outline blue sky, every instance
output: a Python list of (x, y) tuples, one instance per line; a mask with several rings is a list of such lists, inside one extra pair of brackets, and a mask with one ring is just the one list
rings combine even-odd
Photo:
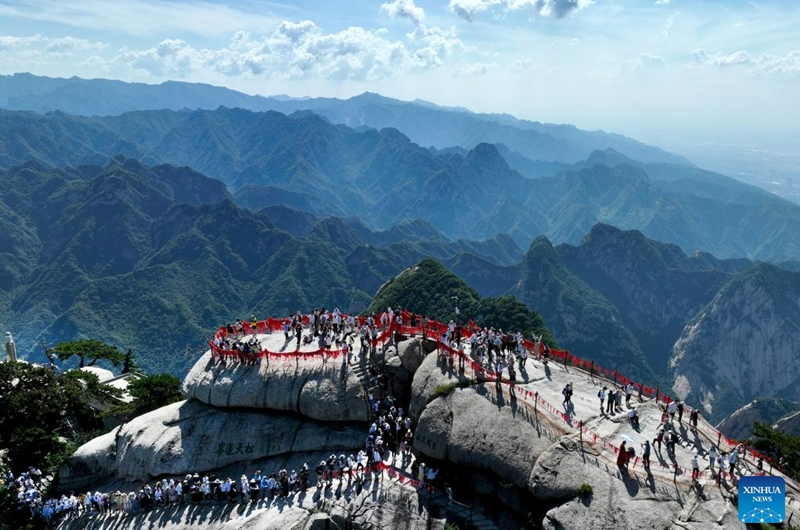
[(0, 74), (28, 71), (39, 75), (98, 77), (155, 83), (170, 79), (213, 83), (252, 93), (347, 97), (368, 90), (403, 99), (419, 98), (484, 112), (506, 112), (524, 118), (619, 132), (669, 147), (683, 141), (699, 142), (731, 137), (788, 139), (800, 137), (800, 1), (575, 0), (382, 0), (269, 2), (257, 0), (234, 2), (95, 0), (0, 0)]

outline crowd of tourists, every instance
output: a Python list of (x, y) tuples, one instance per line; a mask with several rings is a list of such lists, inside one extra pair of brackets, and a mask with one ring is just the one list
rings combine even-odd
[[(97, 491), (46, 498), (41, 493), (41, 473), (34, 468), (16, 478), (10, 472), (5, 478), (6, 486), (16, 488), (19, 500), (34, 514), (51, 521), (88, 514), (126, 514), (179, 505), (269, 501), (288, 497), (313, 487), (328, 488), (337, 480), (350, 486), (353, 481), (360, 487), (368, 480), (382, 481), (387, 460), (394, 468), (407, 471), (420, 487), (439, 487), (438, 471), (412, 456), (413, 432), (411, 419), (390, 395), (385, 379), (372, 369), (371, 387), (368, 393), (373, 417), (362, 448), (350, 454), (333, 454), (315, 464), (307, 462), (298, 470), (277, 469), (267, 474), (258, 470), (250, 476), (243, 475), (237, 480), (212, 474), (188, 474), (182, 478), (170, 478), (143, 485), (136, 491), (103, 493)], [(297, 313), (279, 322), (279, 329), (267, 328), (252, 315), (248, 323), (241, 320), (223, 326), (211, 342), (218, 351), (237, 352), (234, 358), (243, 363), (255, 363), (262, 349), (257, 332), (284, 333), (284, 349), (316, 343), (322, 352), (338, 352), (349, 363), (353, 354), (368, 359), (382, 338), (392, 329), (396, 333), (409, 326), (445, 346), (462, 354), (457, 357), (462, 360), (468, 345), (470, 358), (483, 369), (514, 381), (517, 369), (525, 370), (527, 359), (534, 358), (547, 365), (550, 347), (538, 336), (524, 342), (522, 334), (471, 325), (468, 330), (452, 320), (445, 326), (429, 318), (390, 309), (383, 313), (360, 318), (320, 308), (305, 315)], [(681, 401), (668, 403), (652, 444), (648, 438), (642, 445), (643, 466), (649, 470), (651, 447), (661, 454), (663, 442), (670, 458), (675, 462), (675, 445), (681, 441), (674, 422), (681, 424), (685, 407)], [(598, 392), (601, 414), (625, 413), (634, 430), (639, 431), (638, 413), (630, 401), (635, 390), (633, 384), (605, 386)], [(720, 452), (712, 445), (707, 456), (712, 476), (717, 465), (720, 471), (716, 476), (718, 483), (725, 467), (733, 474), (738, 460), (739, 448), (728, 453)], [(633, 447), (625, 440), (619, 449), (617, 463), (625, 468), (636, 455)], [(574, 386), (569, 381), (562, 390), (564, 407), (570, 407)], [(700, 474), (700, 458), (696, 449), (692, 457), (693, 480)], [(699, 412), (692, 409), (689, 422), (691, 429), (697, 429)], [(445, 484), (445, 493), (452, 501), (452, 490)], [(354, 341), (359, 341), (359, 351), (355, 352)]]

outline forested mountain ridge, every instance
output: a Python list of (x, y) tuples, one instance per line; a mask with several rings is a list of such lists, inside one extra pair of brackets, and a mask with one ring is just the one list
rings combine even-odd
[(188, 169), (169, 166), (150, 167), (121, 156), (106, 166), (54, 169), (32, 162), (0, 172), (0, 295), (0, 322), (15, 335), (20, 352), (40, 355), (33, 344), (83, 337), (98, 337), (138, 351), (144, 367), (182, 373), (193, 360), (182, 356), (185, 345), (201, 346), (211, 331), (225, 321), (251, 316), (281, 315), (322, 305), (355, 312), (367, 306), (377, 288), (395, 273), (429, 255), (446, 261), (464, 252), (478, 252), (497, 263), (508, 264), (519, 257), (521, 250), (502, 236), (485, 242), (451, 241), (432, 232), (429, 237), (405, 238), (403, 234), (417, 226), (403, 226), (384, 232), (372, 232), (353, 220), (314, 219), (307, 234), (295, 235), (275, 227), (268, 213), (257, 213), (235, 206), (222, 183)]
[[(718, 308), (735, 305), (749, 285), (762, 285), (758, 311), (774, 308), (750, 324), (752, 337), (762, 337), (777, 325), (790, 346), (796, 333), (786, 328), (794, 313), (781, 285), (791, 285), (796, 274), (743, 259), (723, 261), (701, 252), (688, 257), (679, 247), (649, 239), (641, 233), (598, 224), (576, 245), (554, 245), (545, 237), (538, 237), (524, 254), (507, 235), (484, 241), (450, 240), (420, 220), (376, 233), (357, 219), (320, 218), (285, 207), (271, 207), (257, 213), (235, 206), (223, 184), (189, 169), (165, 165), (153, 167), (120, 156), (106, 166), (51, 169), (35, 161), (0, 172), (0, 223), (3, 227), (0, 278), (0, 320), (16, 335), (20, 350), (35, 354), (34, 343), (94, 336), (140, 351), (143, 366), (181, 374), (192, 360), (181, 355), (185, 345), (202, 345), (209, 332), (225, 320), (280, 314), (325, 305), (349, 312), (367, 309), (378, 289), (401, 271), (431, 256), (450, 267), (481, 293), (476, 312), (537, 313), (562, 347), (638, 378), (664, 382), (674, 375), (679, 393), (710, 408), (722, 396), (733, 408), (769, 390), (769, 386), (732, 380), (717, 389), (698, 379), (687, 361), (697, 351), (713, 352), (712, 343), (727, 344), (719, 335)], [(726, 313), (732, 327), (758, 310)], [(740, 363), (754, 362), (755, 349), (748, 347), (737, 354)], [(761, 355), (779, 355), (769, 341), (762, 341)], [(667, 362), (674, 348), (676, 354), (668, 371)], [(504, 295), (515, 295), (528, 309)]]
[[(244, 110), (222, 108), (212, 111), (145, 111), (104, 118), (75, 117), (61, 113), (41, 114), (0, 111), (0, 166), (9, 166), (33, 159), (58, 167), (104, 164), (119, 153), (150, 165), (164, 163), (190, 167), (226, 182), (238, 201), (253, 209), (284, 204), (322, 216), (356, 217), (372, 230), (384, 230), (394, 225), (423, 220), (451, 239), (488, 239), (499, 233), (509, 233), (523, 249), (542, 233), (555, 243), (576, 243), (598, 222), (642, 231), (646, 236), (680, 245), (685, 252), (705, 251), (721, 257), (740, 256), (763, 259), (800, 257), (800, 207), (764, 192), (751, 193), (748, 187), (723, 176), (679, 166), (637, 163), (610, 151), (593, 153), (587, 161), (546, 178), (528, 178), (511, 168), (495, 144), (480, 144), (470, 151), (423, 149), (395, 129), (357, 131), (304, 111), (288, 116), (276, 112), (256, 113)], [(699, 192), (690, 193), (695, 182)]]

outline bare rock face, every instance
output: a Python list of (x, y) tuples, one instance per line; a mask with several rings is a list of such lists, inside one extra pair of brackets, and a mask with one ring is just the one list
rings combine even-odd
[(82, 446), (78, 450), (59, 471), (59, 486), (65, 490), (84, 491), (88, 485), (96, 482), (98, 478), (113, 474), (116, 461), (116, 440), (120, 427), (91, 440)]
[[(548, 530), (589, 528), (601, 530), (613, 530), (649, 528), (668, 529), (744, 529), (745, 527), (737, 518), (736, 508), (716, 491), (706, 491), (704, 502), (697, 502), (696, 496), (690, 493), (681, 504), (675, 497), (675, 489), (661, 482), (654, 482), (641, 468), (626, 470), (608, 464), (591, 453), (591, 446), (584, 445), (585, 452), (580, 452), (579, 441), (563, 439), (558, 443), (553, 445), (539, 457), (533, 471), (529, 488), (537, 498), (553, 500), (563, 499), (563, 503), (548, 511), (543, 522), (543, 528)], [(581, 496), (577, 495), (578, 488), (584, 484), (591, 485), (593, 493)]]
[(434, 341), (424, 341), (420, 339), (412, 339), (410, 340), (402, 341), (398, 344), (397, 353), (404, 368), (413, 374), (418, 370), (429, 353), (436, 350)]
[(783, 426), (782, 430), (791, 434), (797, 434), (791, 432), (792, 423), (791, 416), (797, 414), (798, 404), (777, 398), (759, 398), (738, 409), (715, 427), (727, 437), (738, 440), (746, 440), (752, 436), (753, 423), (757, 421), (770, 424), (779, 424)]
[(800, 346), (800, 334), (798, 326), (800, 319), (800, 273), (787, 272), (767, 264), (762, 264), (731, 279), (719, 292), (712, 301), (683, 331), (675, 345), (670, 363), (675, 381), (673, 389), (679, 397), (703, 402), (707, 414), (714, 413), (715, 417), (729, 414), (736, 408), (758, 397), (780, 397), (791, 400), (800, 398), (800, 367), (795, 358)]
[(216, 407), (239, 407), (300, 413), (309, 418), (327, 421), (366, 421), (371, 417), (367, 397), (363, 386), (350, 367), (344, 366), (341, 359), (331, 359), (325, 362), (318, 358), (263, 361), (251, 366), (234, 363), (222, 364), (214, 362), (211, 352), (207, 352), (194, 366), (184, 380), (183, 389), (187, 396)]
[(780, 430), (788, 434), (795, 435), (800, 435), (800, 412), (796, 412), (777, 421), (773, 426), (774, 429)]
[(426, 356), (414, 374), (409, 412), (412, 418), (418, 420), (426, 406), (435, 396), (437, 389), (443, 386), (468, 382), (470, 378), (466, 373), (462, 373), (452, 369), (450, 358), (441, 357), (434, 351)]
[(438, 398), (429, 404), (421, 415), (414, 440), (414, 448), (431, 457), (492, 472), (502, 480), (523, 487), (527, 485), (533, 466), (538, 456), (550, 446), (554, 435), (542, 426), (538, 429), (525, 419), (526, 411), (492, 395), (482, 396), (477, 392), (493, 392), (491, 384), (475, 389), (471, 388), (455, 390), (447, 396)]
[(78, 480), (88, 469), (95, 476), (111, 475), (130, 480), (166, 475), (179, 475), (217, 469), (242, 461), (254, 460), (271, 456), (315, 451), (348, 452), (363, 445), (364, 427), (335, 423), (321, 423), (297, 417), (273, 413), (219, 410), (194, 400), (173, 404), (136, 418), (118, 429), (83, 446), (69, 459), (62, 470), (62, 487), (68, 488), (71, 480)]

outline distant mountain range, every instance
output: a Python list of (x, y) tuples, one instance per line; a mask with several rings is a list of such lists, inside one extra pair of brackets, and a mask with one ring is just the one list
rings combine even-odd
[(486, 239), (505, 232), (524, 248), (542, 233), (555, 242), (576, 243), (596, 222), (603, 222), (627, 229), (639, 229), (650, 237), (680, 245), (687, 252), (702, 250), (724, 257), (743, 256), (761, 259), (788, 259), (800, 257), (800, 206), (729, 178), (691, 167), (635, 161), (615, 151), (596, 151), (585, 161), (564, 167), (552, 177), (530, 178), (511, 168), (496, 145), (483, 143), (468, 151), (423, 149), (395, 129), (356, 131), (307, 112), (285, 114), (220, 108), (214, 111), (144, 111), (103, 118), (74, 117), (60, 112), (44, 115), (0, 110), (0, 167), (10, 167), (34, 159), (55, 167), (104, 164), (119, 153), (149, 165), (167, 164), (190, 167), (224, 181), (238, 202), (253, 209), (282, 204), (321, 216), (356, 217), (373, 230), (384, 230), (394, 225), (423, 220), (451, 239)]
[(333, 122), (354, 127), (365, 126), (377, 129), (390, 127), (399, 129), (414, 142), (425, 147), (446, 148), (458, 145), (469, 150), (481, 143), (501, 143), (531, 159), (572, 163), (583, 160), (595, 150), (611, 148), (642, 161), (690, 164), (683, 158), (623, 136), (599, 131), (582, 131), (571, 125), (555, 125), (516, 119), (512, 116), (497, 114), (476, 114), (462, 108), (443, 107), (422, 101), (406, 102), (368, 93), (345, 100), (330, 98), (301, 98), (252, 96), (224, 88), (203, 84), (171, 81), (156, 85), (100, 79), (89, 80), (73, 77), (69, 79), (42, 77), (22, 73), (0, 77), (0, 107), (12, 110), (30, 110), (42, 113), (57, 111), (86, 116), (113, 116), (131, 111), (152, 110), (215, 109), (220, 106), (258, 111), (278, 111), (286, 114), (309, 109)]

